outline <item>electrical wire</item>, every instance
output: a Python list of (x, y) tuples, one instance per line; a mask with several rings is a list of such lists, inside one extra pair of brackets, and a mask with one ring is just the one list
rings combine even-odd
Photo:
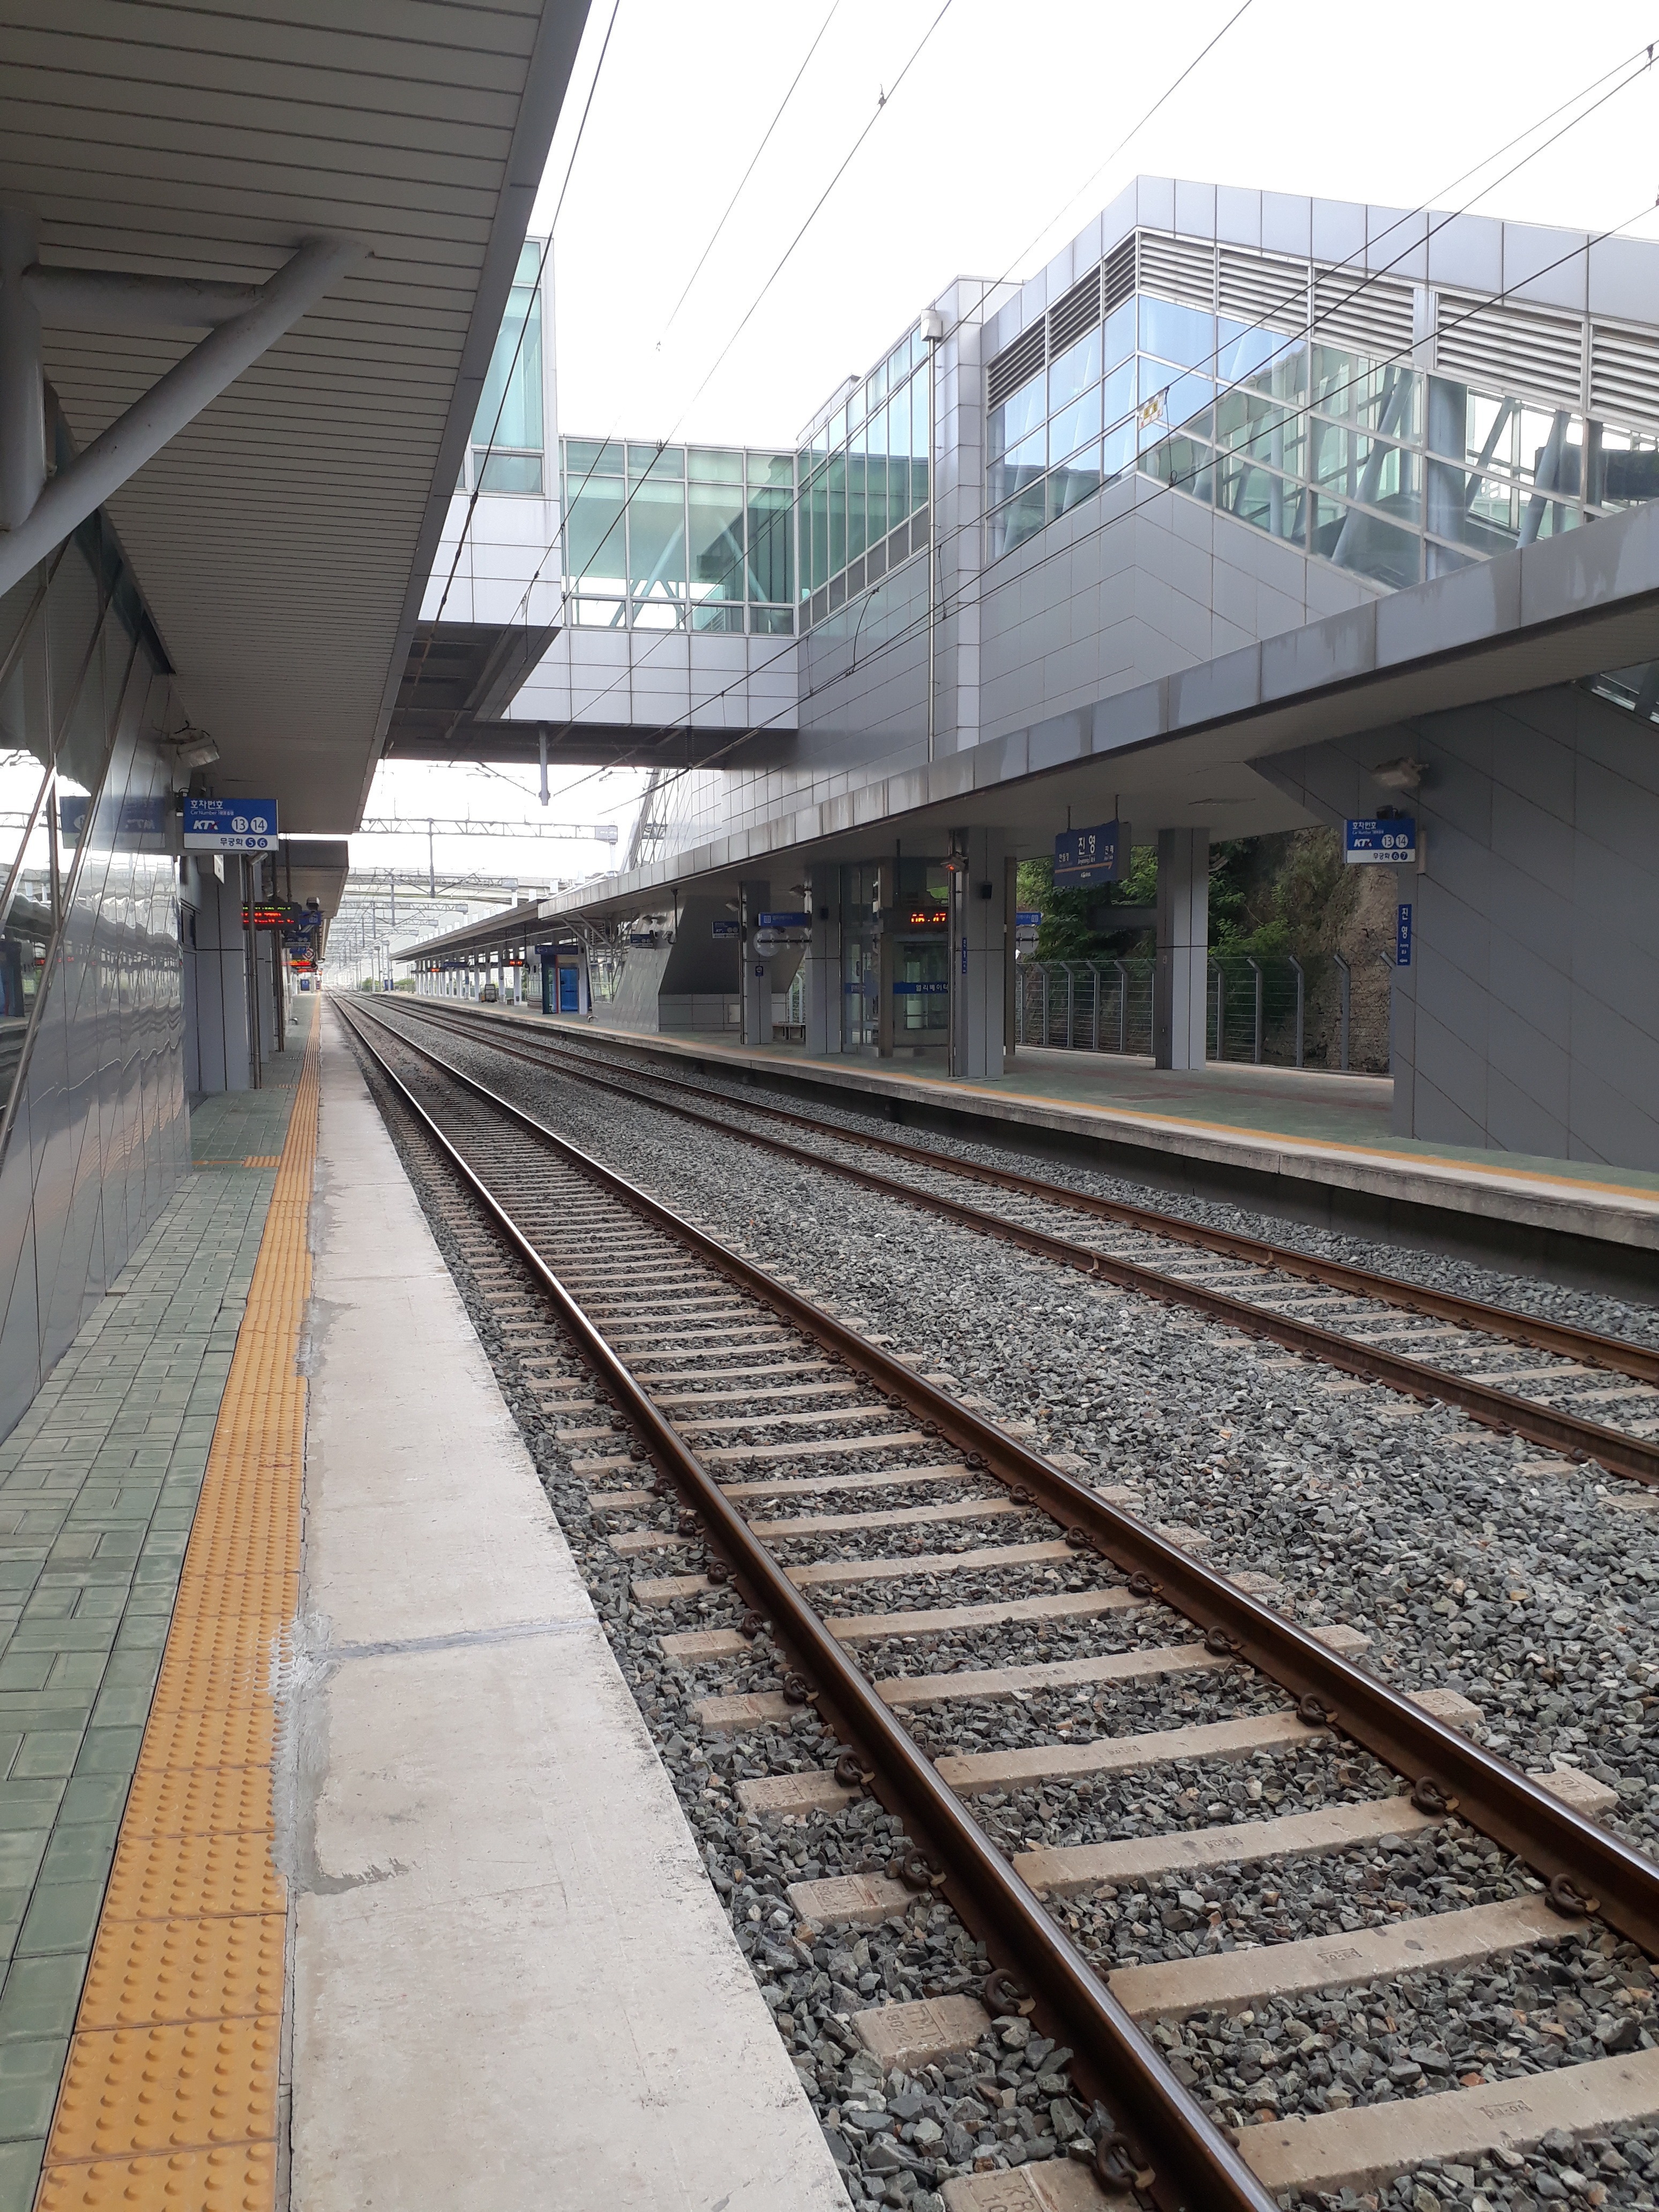
[[(1549, 138), (1530, 149), (1526, 155), (1497, 177), (1491, 179), (1459, 208), (1443, 214), (1431, 220), (1422, 239), (1410, 237), (1395, 258), (1368, 272), (1360, 284), (1355, 286), (1344, 298), (1341, 304), (1346, 308), (1369, 284), (1381, 281), (1399, 266), (1401, 262), (1423, 248), (1443, 228), (1465, 213), (1476, 203), (1556, 143), (1570, 131), (1588, 118), (1619, 93), (1646, 75), (1651, 65), (1651, 48), (1638, 49), (1635, 53), (1593, 80), (1584, 88), (1550, 111), (1542, 118), (1516, 135), (1492, 154), (1463, 173), (1442, 191), (1454, 190), (1460, 184), (1503, 157), (1510, 150), (1545, 127), (1577, 101), (1584, 99), (1607, 84), (1607, 79), (1623, 70), (1630, 72), (1617, 83), (1613, 85), (1589, 106), (1565, 125)], [(1266, 362), (1258, 364), (1249, 372), (1247, 377), (1236, 380), (1216, 396), (1218, 401), (1229, 393), (1240, 388), (1251, 378), (1256, 377), (1278, 357), (1305, 343), (1309, 331), (1316, 329), (1327, 317), (1314, 315), (1304, 330), (1285, 337), (1283, 343)], [(1048, 554), (1040, 556), (1039, 560), (1020, 569), (1016, 575), (995, 580), (980, 590), (980, 601), (1015, 581), (1023, 581), (1051, 559), (1060, 557), (1071, 549), (1058, 546)], [(897, 650), (918, 633), (921, 624), (919, 621), (907, 629), (902, 629), (873, 650), (860, 665), (866, 668), (874, 661), (890, 652)], [(1409, 226), (1418, 216), (1429, 213), (1431, 203), (1425, 202), (1400, 218), (1389, 228), (1400, 228)], [(763, 673), (765, 670), (787, 656), (793, 647), (781, 649), (739, 682), (752, 680), (753, 675)], [(1361, 380), (1357, 377), (1322, 396), (1328, 400), (1343, 390), (1350, 389)], [(1286, 418), (1311, 412), (1311, 399), (1304, 408), (1286, 408)], [(978, 527), (980, 518), (975, 518), (972, 521), (955, 526), (957, 533)], [(957, 611), (957, 606), (935, 609), (935, 620), (943, 619), (947, 614)], [(654, 641), (636, 659), (641, 662), (657, 650), (658, 641)], [(1351, 264), (1357, 257), (1352, 254), (1334, 267), (1339, 272)], [(620, 676), (596, 696), (602, 697), (613, 690), (624, 679)], [(1267, 326), (1260, 320), (1246, 328), (1251, 331), (1267, 332)], [(1103, 531), (1114, 527), (1118, 520), (1127, 520), (1127, 516), (1115, 519), (1103, 526)], [(559, 734), (565, 734), (576, 725), (573, 716)], [(1648, 210), (1639, 210), (1638, 216), (1628, 218), (1619, 228), (1628, 228), (1630, 222), (1639, 219), (1639, 214)], [(1575, 247), (1562, 259), (1571, 258), (1574, 253), (1585, 249)], [(630, 764), (625, 761), (611, 763), (612, 769)], [(661, 640), (679, 634), (676, 632), (664, 632)], [(960, 606), (966, 596), (965, 592), (958, 596), (957, 605)], [(976, 575), (973, 580), (975, 586), (981, 585), (982, 579)], [(678, 723), (666, 725), (666, 730), (672, 733)], [(638, 662), (630, 662), (629, 674), (633, 673)], [(1182, 76), (1189, 74), (1194, 64), (1189, 64)], [(1237, 20), (1237, 15), (1223, 30), (1231, 27), (1231, 23)], [(1508, 296), (1507, 291), (1496, 296), (1500, 299)], [(810, 697), (816, 695), (810, 691), (801, 696)], [(714, 696), (717, 698), (726, 696), (723, 692)], [(840, 681), (842, 678), (839, 675), (831, 681)], [(1390, 356), (1382, 358), (1391, 360), (1398, 356)], [(722, 749), (722, 752), (733, 749), (729, 746)], [(1172, 432), (1180, 426), (1170, 425)], [(737, 688), (734, 683), (727, 690)], [(676, 775), (685, 771), (675, 770)], [(1616, 234), (1607, 233), (1603, 236), (1610, 236)], [(993, 283), (1000, 283), (1004, 280), (997, 279)], [(1454, 323), (1446, 327), (1455, 327)]]

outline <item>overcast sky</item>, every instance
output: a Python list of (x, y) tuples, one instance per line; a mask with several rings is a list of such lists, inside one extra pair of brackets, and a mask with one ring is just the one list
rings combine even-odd
[[(612, 4), (595, 0), (534, 222), (543, 231), (569, 171), (555, 245), (561, 423), (566, 431), (786, 444), (845, 375), (868, 368), (951, 276), (1030, 274), (1139, 171), (1405, 206), (1440, 199), (1455, 178), (1659, 33), (1659, 1), (1600, 0), (1577, 10), (1531, 0), (1395, 0), (1386, 9), (1255, 0), (1121, 153), (1112, 150), (1237, 11), (1239, 0), (1184, 0), (1133, 9), (1096, 0), (951, 0), (902, 83), (899, 72), (941, 12), (938, 0), (729, 0), (712, 9), (672, 0), (622, 0), (574, 169), (570, 154)], [(1659, 76), (1643, 79), (1477, 202), (1479, 211), (1597, 229), (1626, 224), (1659, 194)], [(822, 39), (715, 249), (671, 325), (674, 307), (797, 70), (822, 29)], [(871, 117), (875, 125), (775, 283), (771, 274)], [(1495, 170), (1450, 195), (1460, 206)]]
[[(1131, 9), (1092, 0), (748, 0), (699, 9), (679, 0), (623, 0), (595, 83), (612, 0), (595, 0), (532, 227), (544, 233), (562, 190), (554, 254), (561, 427), (568, 433), (787, 445), (845, 375), (867, 368), (951, 276), (1030, 274), (1139, 171), (1399, 205), (1462, 206), (1518, 219), (1658, 237), (1659, 76), (1650, 70), (1537, 153), (1587, 102), (1543, 125), (1549, 112), (1659, 37), (1659, 1), (1603, 0), (1576, 10), (1530, 0), (1396, 0), (1387, 9), (1206, 0)], [(535, 814), (533, 772), (510, 780), (410, 766), (375, 794), (374, 809)], [(638, 776), (582, 777), (562, 810), (581, 820), (617, 819), (626, 847)], [(525, 876), (574, 871), (594, 848), (490, 846), (489, 865)], [(805, 68), (719, 240), (698, 272), (711, 236), (803, 62)], [(1221, 39), (1140, 131), (1134, 127), (1219, 31)], [(874, 124), (817, 215), (813, 209), (872, 117)]]

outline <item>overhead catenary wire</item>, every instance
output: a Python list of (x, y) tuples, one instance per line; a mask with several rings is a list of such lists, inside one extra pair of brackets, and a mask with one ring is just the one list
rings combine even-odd
[[(1547, 125), (1570, 106), (1606, 84), (1608, 77), (1628, 71), (1589, 106), (1504, 172), (1487, 182), (1461, 207), (1444, 213), (1431, 222), (1422, 240), (1412, 236), (1393, 259), (1368, 272), (1360, 284), (1355, 286), (1340, 304), (1346, 307), (1369, 284), (1382, 281), (1443, 228), (1468, 211), (1469, 208), (1555, 143), (1620, 92), (1648, 73), (1651, 64), (1651, 49), (1638, 49), (1638, 53), (1604, 72), (1582, 89), (1514, 137), (1485, 159), (1462, 173), (1449, 189), (1500, 158), (1515, 146)], [(945, 618), (967, 603), (969, 591), (976, 592), (981, 604), (985, 599), (1016, 581), (1025, 581), (1036, 570), (1071, 550), (1069, 546), (1058, 547), (1006, 577), (986, 583), (981, 575), (976, 574), (968, 587), (944, 606), (935, 610), (936, 618)], [(1304, 329), (1285, 337), (1282, 343), (1266, 363), (1259, 363), (1244, 376), (1236, 380), (1216, 396), (1218, 399), (1244, 386), (1251, 378), (1256, 377), (1275, 359), (1304, 343), (1310, 331), (1316, 330), (1326, 317), (1315, 314)], [(1613, 228), (1589, 240), (1583, 246), (1575, 246), (1544, 269), (1533, 272), (1531, 281), (1616, 235), (1650, 210), (1644, 205)], [(866, 668), (875, 661), (909, 643), (921, 631), (920, 617), (873, 648), (858, 665)], [(699, 768), (708, 768), (755, 735), (761, 734), (780, 718), (776, 713), (738, 733), (704, 761), (694, 764)], [(705, 707), (726, 696), (741, 683), (747, 683), (786, 657), (794, 646), (794, 641), (763, 662), (758, 669), (750, 671), (701, 703)], [(1453, 318), (1443, 327), (1453, 329), (1484, 307), (1509, 296), (1513, 286)], [(1429, 213), (1431, 203), (1426, 202), (1399, 218), (1393, 229), (1408, 225), (1416, 216)], [(1286, 416), (1304, 415), (1311, 411), (1312, 399), (1300, 408), (1285, 404)], [(636, 763), (626, 757), (605, 765), (605, 774)], [(678, 765), (666, 771), (669, 781), (678, 781), (690, 769)], [(1385, 366), (1401, 357), (1401, 349), (1394, 353), (1378, 357), (1373, 364)], [(660, 726), (658, 735), (672, 732), (685, 718), (678, 716), (674, 721)], [(956, 526), (958, 532), (980, 526), (981, 518), (976, 517)], [(1356, 257), (1351, 254), (1342, 262), (1333, 265), (1339, 270), (1351, 265)], [(1110, 519), (1103, 527), (1103, 532), (1129, 518), (1125, 516)], [(648, 659), (661, 640), (653, 641), (639, 659)], [(1265, 332), (1268, 326), (1260, 319), (1247, 329)], [(1360, 379), (1353, 378), (1345, 386), (1337, 387), (1338, 391), (1352, 388)], [(575, 726), (574, 717), (562, 726), (562, 735)], [(1185, 489), (1185, 485), (1170, 478), (1172, 488)], [(839, 672), (830, 682), (839, 681), (845, 672)], [(614, 690), (622, 679), (617, 678), (605, 690)], [(811, 690), (797, 697), (810, 697), (816, 695)], [(663, 639), (678, 633), (664, 632)], [(1180, 427), (1173, 424), (1167, 426), (1173, 432)], [(606, 696), (604, 690), (596, 696)], [(1194, 471), (1194, 477), (1202, 471)]]

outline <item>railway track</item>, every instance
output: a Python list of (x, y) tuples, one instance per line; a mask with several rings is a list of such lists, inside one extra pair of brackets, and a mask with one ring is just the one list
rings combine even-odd
[[(1082, 1273), (1190, 1310), (1364, 1381), (1451, 1405), (1485, 1425), (1631, 1480), (1659, 1485), (1659, 1349), (1536, 1317), (1081, 1191), (1010, 1168), (966, 1159), (796, 1110), (738, 1097), (539, 1036), (502, 1036), (501, 1023), (417, 1005), (398, 1009), (524, 1064), (563, 1073), (933, 1212)], [(976, 1183), (1000, 1197), (998, 1210), (952, 1194), (951, 1183)], [(884, 1154), (907, 1170), (902, 1178), (860, 1164), (857, 1152)], [(1504, 1364), (1493, 1340), (1524, 1349), (1524, 1363)], [(818, 1142), (809, 1146), (775, 1133), (785, 1127), (810, 1133)], [(1066, 1214), (1090, 1223), (1088, 1234), (1061, 1233)], [(1619, 1407), (1618, 1424), (1599, 1414)]]
[[(1355, 1631), (1308, 1632), (1204, 1559), (1202, 1532), (1159, 1529), (1054, 1465), (390, 1020), (342, 1010), (514, 1366), (542, 1410), (604, 1573), (627, 1577), (623, 1614), (642, 1620), (702, 1754), (688, 1802), (735, 1841), (719, 1871), (794, 2047), (840, 2054), (807, 2065), (855, 2202), (905, 2203), (940, 2185), (950, 2209), (1078, 2207), (1106, 2197), (1192, 2208), (1334, 2203), (1426, 2162), (1500, 2190), (1540, 2145), (1589, 2135), (1592, 2172), (1630, 2172), (1618, 2148), (1659, 2118), (1659, 2022), (1645, 1958), (1659, 1954), (1659, 1868), (1595, 1820), (1614, 1795), (1583, 1775), (1527, 1776), (1474, 1740), (1474, 1708), (1448, 1692), (1405, 1697), (1367, 1673)], [(1496, 1975), (1595, 2025), (1533, 2061), (1540, 2010), (1486, 2002)], [(1139, 1818), (1153, 1771), (1188, 1780), (1203, 1824)], [(1354, 2008), (1400, 2053), (1353, 2099)], [(1028, 1808), (1046, 1792), (1080, 1808), (1076, 1834), (1030, 1846)], [(1422, 1989), (1438, 1976), (1455, 2018), (1430, 2048)], [(1207, 1717), (1138, 1728), (1172, 1696)], [(758, 1891), (755, 1860), (793, 1875)]]

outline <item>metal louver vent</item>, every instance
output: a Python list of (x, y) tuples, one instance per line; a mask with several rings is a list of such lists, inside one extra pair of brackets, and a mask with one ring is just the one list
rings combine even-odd
[(1214, 309), (1216, 252), (1212, 246), (1194, 240), (1142, 231), (1139, 234), (1139, 289), (1181, 303), (1207, 310)]
[(1106, 258), (1103, 264), (1103, 316), (1109, 316), (1134, 293), (1136, 275), (1136, 238), (1133, 233), (1119, 243)]
[(1620, 420), (1651, 423), (1659, 421), (1659, 344), (1650, 334), (1597, 324), (1592, 325), (1590, 355), (1590, 404), (1593, 411)]
[(987, 405), (993, 410), (1043, 368), (1045, 360), (1045, 322), (1039, 320), (992, 360), (987, 369)]
[(1315, 336), (1328, 343), (1346, 344), (1381, 358), (1403, 357), (1410, 354), (1413, 329), (1413, 295), (1411, 285), (1345, 269), (1315, 271)]
[(1050, 359), (1055, 359), (1085, 332), (1100, 321), (1100, 270), (1097, 265), (1082, 280), (1068, 290), (1048, 313), (1048, 351)]
[(1577, 318), (1442, 292), (1437, 301), (1437, 365), (1443, 374), (1498, 386), (1500, 390), (1574, 409), (1582, 403), (1583, 325)]
[(1308, 270), (1305, 264), (1249, 253), (1242, 250), (1223, 247), (1220, 257), (1219, 301), (1221, 313), (1248, 324), (1260, 324), (1285, 331), (1305, 329), (1308, 319)]

